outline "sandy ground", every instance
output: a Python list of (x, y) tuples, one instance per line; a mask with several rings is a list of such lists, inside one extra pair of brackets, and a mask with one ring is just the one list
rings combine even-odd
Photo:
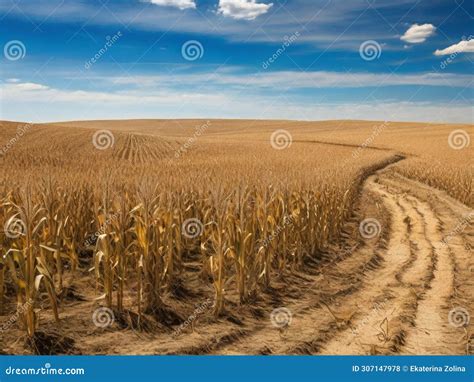
[[(379, 239), (366, 244), (352, 253), (349, 257), (327, 268), (310, 288), (314, 292), (311, 299), (296, 302), (288, 306), (293, 315), (291, 324), (284, 328), (277, 329), (269, 325), (262, 325), (250, 333), (243, 333), (234, 339), (221, 342), (203, 335), (202, 346), (212, 344), (208, 352), (216, 354), (461, 354), (472, 352), (472, 325), (468, 324), (464, 311), (473, 311), (473, 260), (469, 250), (473, 234), (472, 227), (459, 234), (452, 234), (460, 222), (472, 211), (438, 191), (400, 176), (393, 176), (386, 170), (369, 178), (364, 189), (381, 203), (390, 216), (390, 221), (380, 226), (387, 241), (384, 246)], [(442, 240), (449, 237), (445, 245)]]

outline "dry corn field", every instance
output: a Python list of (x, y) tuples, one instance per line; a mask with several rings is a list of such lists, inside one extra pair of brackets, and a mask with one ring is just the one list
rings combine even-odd
[(0, 354), (469, 354), (474, 352), (473, 314), (474, 310), (473, 149), (470, 139), (474, 132), (473, 126), (351, 121), (309, 122), (233, 120), (132, 120), (34, 124), (0, 122), (1, 166), (0, 201)]

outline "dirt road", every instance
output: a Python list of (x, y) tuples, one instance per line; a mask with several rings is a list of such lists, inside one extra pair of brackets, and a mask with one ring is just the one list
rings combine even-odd
[(172, 353), (249, 354), (464, 354), (472, 351), (473, 337), (469, 313), (473, 311), (473, 264), (472, 253), (474, 232), (471, 223), (474, 218), (474, 212), (440, 191), (403, 177), (387, 167), (367, 179), (364, 188), (365, 197), (375, 201), (381, 211), (389, 214), (379, 220), (366, 216), (359, 228), (364, 242), (341, 261), (331, 263), (308, 283), (307, 296), (283, 307), (284, 324), (263, 320), (250, 329), (243, 328), (227, 332), (197, 329), (194, 345), (174, 348)]
[[(109, 328), (102, 329), (93, 325), (90, 317), (96, 306), (93, 300), (80, 297), (80, 291), (94, 290), (87, 271), (76, 282), (76, 290), (80, 299), (71, 297), (63, 302), (69, 306), (62, 315), (62, 330), (75, 339), (74, 352), (78, 354), (464, 354), (474, 354), (473, 314), (474, 310), (474, 264), (471, 251), (474, 247), (473, 211), (443, 192), (399, 175), (393, 164), (366, 178), (354, 215), (343, 229), (343, 238), (305, 267), (304, 272), (293, 272), (273, 278), (271, 287), (263, 292), (261, 297), (241, 305), (227, 301), (225, 314), (216, 319), (209, 304), (203, 306), (204, 296), (194, 296), (198, 309), (185, 315), (193, 318), (183, 327), (160, 327), (149, 332), (140, 332), (116, 323)], [(8, 352), (21, 354), (21, 342), (9, 342)], [(174, 310), (190, 303), (186, 300), (176, 300)], [(55, 330), (54, 320), (49, 318), (50, 331)]]

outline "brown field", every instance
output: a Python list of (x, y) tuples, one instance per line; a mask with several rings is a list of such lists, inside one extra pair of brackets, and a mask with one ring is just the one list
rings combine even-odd
[(473, 280), (474, 217), (472, 125), (447, 125), (354, 121), (305, 122), (245, 120), (133, 120), (125, 121), (87, 121), (32, 125), (0, 121), (0, 163), (2, 169), (0, 191), (0, 354), (467, 354), (474, 353), (474, 336), (471, 316), (474, 311)]

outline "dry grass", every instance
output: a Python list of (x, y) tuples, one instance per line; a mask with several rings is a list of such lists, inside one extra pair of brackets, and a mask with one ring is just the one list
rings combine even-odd
[[(0, 249), (5, 256), (0, 261), (0, 301), (15, 299), (19, 308), (30, 301), (20, 318), (29, 337), (34, 337), (39, 325), (37, 317), (39, 306), (49, 307), (59, 321), (58, 298), (65, 292), (77, 267), (91, 256), (90, 271), (96, 282), (97, 298), (118, 312), (134, 311), (140, 321), (144, 314), (152, 315), (161, 323), (168, 324), (177, 319), (163, 301), (163, 295), (185, 296), (186, 264), (193, 262), (198, 269), (202, 283), (214, 289), (214, 315), (220, 316), (226, 309), (226, 296), (231, 290), (237, 293), (239, 303), (244, 303), (271, 287), (272, 281), (288, 271), (303, 270), (306, 259), (315, 259), (332, 242), (337, 240), (357, 198), (360, 182), (373, 166), (387, 160), (397, 152), (414, 157), (395, 167), (396, 171), (443, 189), (463, 202), (472, 206), (472, 166), (465, 166), (465, 161), (473, 159), (449, 148), (444, 138), (452, 127), (429, 126), (436, 138), (425, 131), (427, 148), (413, 145), (413, 139), (418, 137), (420, 126), (387, 125), (369, 144), (382, 150), (358, 149), (380, 124), (376, 123), (290, 123), (283, 121), (212, 121), (191, 145), (189, 139), (206, 121), (142, 121), (133, 125), (129, 122), (100, 122), (34, 126), (0, 159), (2, 168), (0, 225), (7, 226), (19, 218), (23, 226), (18, 237), (0, 236)], [(293, 142), (288, 149), (276, 150), (270, 145), (270, 134), (280, 127), (292, 132)], [(106, 150), (97, 150), (91, 142), (96, 128), (113, 130), (114, 146)], [(0, 128), (0, 142), (6, 142), (16, 134), (18, 124), (3, 122)], [(426, 167), (434, 155), (439, 163)], [(342, 143), (338, 145), (319, 143), (315, 141)]]

